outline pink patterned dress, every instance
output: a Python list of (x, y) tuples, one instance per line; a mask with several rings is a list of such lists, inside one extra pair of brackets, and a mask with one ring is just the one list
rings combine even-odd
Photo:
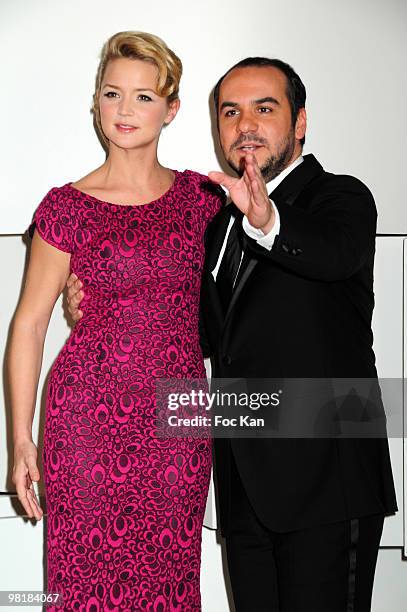
[(174, 185), (161, 198), (144, 205), (125, 205), (108, 203), (75, 189), (70, 183), (51, 189), (37, 208), (29, 232), (32, 237), (35, 226), (43, 239), (58, 249), (71, 253), (70, 266), (84, 284), (83, 316), (75, 326), (53, 365), (48, 386), (43, 452), (44, 478), (47, 508), (47, 591), (62, 593), (65, 603), (63, 609), (87, 612), (110, 611), (200, 611), (200, 570), (201, 532), (211, 468), (211, 439), (159, 437), (154, 426), (156, 378), (206, 378), (198, 332), (199, 300), (204, 253), (204, 231), (221, 206), (222, 194), (205, 176), (189, 170), (175, 173)]

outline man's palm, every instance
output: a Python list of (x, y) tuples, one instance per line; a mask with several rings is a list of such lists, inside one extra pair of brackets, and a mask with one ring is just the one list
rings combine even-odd
[(243, 176), (239, 178), (232, 177), (222, 172), (209, 172), (209, 178), (215, 182), (225, 187), (229, 192), (231, 199), (238, 208), (246, 215), (250, 205), (250, 193)]

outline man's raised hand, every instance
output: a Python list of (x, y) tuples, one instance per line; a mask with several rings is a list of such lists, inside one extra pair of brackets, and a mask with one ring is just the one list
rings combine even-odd
[(235, 178), (221, 172), (210, 172), (208, 176), (214, 182), (221, 185), (227, 189), (233, 202), (247, 218), (251, 226), (261, 229), (264, 234), (267, 234), (272, 228), (275, 222), (275, 215), (273, 207), (269, 199), (265, 182), (258, 165), (256, 157), (252, 154), (246, 154), (244, 161), (244, 172), (241, 178)]

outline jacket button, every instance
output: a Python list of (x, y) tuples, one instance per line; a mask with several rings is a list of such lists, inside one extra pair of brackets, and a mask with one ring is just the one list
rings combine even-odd
[(232, 357), (231, 359), (230, 355), (224, 355), (222, 361), (223, 359), (223, 364), (228, 366), (231, 365), (232, 361)]
[(289, 248), (286, 244), (282, 244), (282, 247), (281, 247), (284, 252), (287, 253), (289, 252)]

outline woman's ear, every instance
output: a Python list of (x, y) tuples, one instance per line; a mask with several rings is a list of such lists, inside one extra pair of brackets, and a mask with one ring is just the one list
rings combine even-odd
[(164, 125), (169, 125), (175, 117), (180, 107), (180, 100), (177, 98), (168, 104), (168, 112), (164, 122)]

